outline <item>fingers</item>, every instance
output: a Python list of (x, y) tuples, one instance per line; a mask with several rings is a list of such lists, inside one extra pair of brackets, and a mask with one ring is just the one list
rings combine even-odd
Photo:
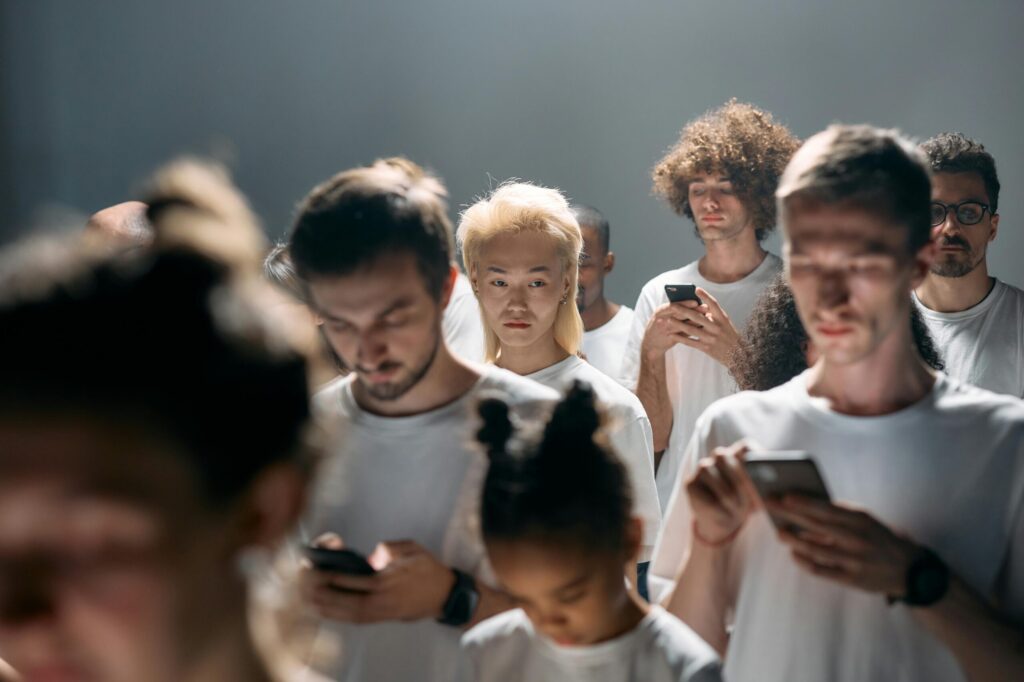
[(713, 319), (720, 320), (728, 319), (728, 316), (718, 302), (717, 299), (706, 290), (701, 287), (697, 287), (696, 292), (703, 302), (707, 312), (711, 315)]

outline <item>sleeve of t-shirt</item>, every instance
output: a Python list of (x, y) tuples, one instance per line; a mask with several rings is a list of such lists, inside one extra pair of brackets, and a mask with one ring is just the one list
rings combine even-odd
[(641, 292), (636, 303), (630, 329), (623, 351), (622, 363), (618, 379), (620, 383), (635, 393), (638, 381), (640, 368), (640, 350), (647, 324), (656, 308), (655, 301), (649, 291), (649, 286), (645, 286)]
[(649, 561), (661, 526), (661, 512), (654, 475), (653, 444), (653, 433), (648, 419), (643, 415), (637, 415), (612, 433), (611, 439), (629, 474), (634, 501), (634, 511), (644, 522), (643, 544), (639, 562)]
[(648, 574), (648, 591), (652, 603), (662, 603), (674, 588), (676, 576), (687, 553), (690, 543), (692, 513), (685, 487), (686, 481), (696, 468), (698, 463), (707, 453), (706, 435), (708, 430), (704, 416), (697, 420), (693, 435), (683, 455), (680, 473), (676, 479), (676, 484), (662, 520), (662, 531), (656, 544)]

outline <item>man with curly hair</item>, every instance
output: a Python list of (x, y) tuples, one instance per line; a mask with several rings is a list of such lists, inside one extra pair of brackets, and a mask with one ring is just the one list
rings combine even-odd
[[(645, 285), (639, 297), (623, 360), (621, 380), (638, 393), (653, 426), (655, 451), (660, 452), (657, 473), (659, 496), (663, 509), (671, 494), (681, 458), (696, 419), (710, 403), (737, 390), (726, 366), (756, 298), (782, 268), (780, 258), (763, 250), (761, 242), (775, 228), (775, 191), (779, 177), (799, 143), (796, 137), (767, 112), (733, 100), (685, 125), (678, 142), (653, 169), (654, 189), (677, 213), (692, 220), (706, 250), (701, 259), (655, 277)], [(664, 285), (696, 283), (701, 304), (692, 301), (669, 303)]]
[(914, 299), (930, 330), (944, 350), (949, 373), (957, 379), (995, 392), (1024, 397), (1024, 292), (989, 275), (986, 254), (988, 244), (995, 240), (999, 227), (998, 200), (1000, 186), (993, 157), (982, 144), (959, 133), (941, 133), (921, 144), (933, 172), (932, 185), (931, 222), (938, 242), (939, 254), (923, 284), (916, 291)]

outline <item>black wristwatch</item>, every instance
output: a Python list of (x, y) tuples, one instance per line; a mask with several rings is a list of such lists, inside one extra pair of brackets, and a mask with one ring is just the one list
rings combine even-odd
[(906, 576), (905, 593), (902, 597), (897, 598), (891, 601), (900, 601), (910, 606), (921, 607), (931, 606), (942, 599), (948, 591), (950, 579), (949, 569), (943, 561), (933, 552), (923, 547), (921, 551), (908, 568)]
[(436, 620), (442, 624), (457, 627), (463, 626), (471, 621), (479, 602), (480, 596), (473, 577), (457, 569), (452, 569), (455, 576), (455, 582), (442, 608), (442, 616)]

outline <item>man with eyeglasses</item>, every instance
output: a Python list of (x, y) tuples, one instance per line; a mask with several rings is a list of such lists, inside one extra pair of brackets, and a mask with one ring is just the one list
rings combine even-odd
[(1024, 397), (1024, 292), (989, 275), (986, 257), (987, 245), (996, 239), (999, 224), (998, 197), (1000, 186), (994, 160), (982, 144), (959, 133), (941, 133), (920, 145), (933, 170), (931, 220), (939, 250), (929, 274), (914, 295), (914, 299), (945, 360), (946, 372), (957, 379), (995, 392)]

